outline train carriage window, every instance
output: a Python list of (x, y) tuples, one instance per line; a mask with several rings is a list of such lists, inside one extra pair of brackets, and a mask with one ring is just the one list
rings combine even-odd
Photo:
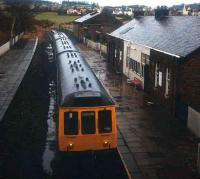
[(81, 113), (82, 119), (82, 134), (95, 134), (95, 112), (89, 111), (85, 112), (83, 112)]
[(112, 123), (111, 110), (101, 110), (103, 111), (99, 111), (98, 116), (98, 121), (99, 133), (108, 133), (112, 132)]
[(65, 112), (64, 115), (64, 134), (67, 135), (77, 135), (78, 133), (78, 112)]

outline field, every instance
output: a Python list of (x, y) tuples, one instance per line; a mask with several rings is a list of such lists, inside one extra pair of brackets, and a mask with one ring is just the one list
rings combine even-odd
[(48, 20), (56, 24), (57, 25), (61, 24), (62, 23), (66, 23), (71, 22), (75, 19), (79, 17), (80, 16), (66, 15), (58, 15), (57, 12), (41, 12), (43, 13), (39, 13), (35, 14), (35, 19), (38, 20)]

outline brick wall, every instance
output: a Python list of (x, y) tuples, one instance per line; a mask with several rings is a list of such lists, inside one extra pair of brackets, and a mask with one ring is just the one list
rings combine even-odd
[(181, 64), (180, 71), (180, 85), (179, 92), (183, 101), (198, 111), (200, 111), (200, 50), (198, 50), (198, 51), (191, 55)]
[[(156, 103), (160, 104), (166, 108), (172, 113), (174, 113), (175, 109), (176, 92), (177, 80), (177, 70), (178, 70), (176, 62), (178, 60), (174, 57), (154, 50), (151, 50), (150, 53), (150, 69), (149, 71), (150, 81), (148, 84), (148, 92), (154, 99)], [(162, 72), (162, 84), (160, 87), (159, 85), (155, 86), (155, 71), (156, 65), (157, 63), (157, 68), (159, 72)], [(166, 71), (167, 67), (170, 74), (169, 91), (168, 96), (165, 96), (166, 80)]]

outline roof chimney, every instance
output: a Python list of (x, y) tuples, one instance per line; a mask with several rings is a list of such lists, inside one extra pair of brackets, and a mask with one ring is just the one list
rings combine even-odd
[(158, 7), (160, 6), (158, 6), (156, 10), (155, 8), (155, 19), (159, 20), (160, 19), (161, 19), (166, 16), (169, 16), (169, 11), (167, 7), (165, 6)]

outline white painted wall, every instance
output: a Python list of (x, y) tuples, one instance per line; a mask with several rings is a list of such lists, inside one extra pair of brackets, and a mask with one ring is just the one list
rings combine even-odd
[(95, 50), (100, 52), (101, 53), (105, 54), (106, 56), (107, 52), (107, 46), (100, 44), (102, 43), (95, 42), (91, 40), (89, 40), (84, 37), (83, 40), (83, 41), (87, 46), (88, 47), (89, 47)]
[(107, 46), (101, 44), (101, 49), (102, 53), (106, 55), (107, 53)]
[(188, 118), (187, 125), (190, 130), (198, 137), (200, 137), (200, 113), (192, 108), (190, 107), (188, 107)]
[(126, 63), (127, 53), (127, 47), (130, 47), (131, 51), (130, 49), (130, 58), (131, 58), (140, 63), (141, 63), (141, 53), (143, 53), (149, 55), (150, 55), (150, 49), (146, 47), (139, 45), (138, 44), (126, 41), (124, 41), (124, 49), (123, 66), (123, 74), (129, 78), (129, 79), (133, 80), (135, 78), (139, 79), (142, 83), (142, 88), (144, 88), (144, 81), (143, 77), (142, 77), (127, 67)]
[(0, 56), (1, 56), (5, 53), (10, 49), (10, 42), (8, 42), (6, 43), (0, 47)]
[(86, 39), (88, 40), (85, 41), (87, 45), (87, 47), (93, 48), (91, 49), (98, 50), (99, 48), (99, 43), (94, 42), (94, 41)]
[(5, 53), (10, 49), (10, 46), (14, 45), (17, 41), (18, 43), (19, 38), (20, 40), (24, 34), (24, 32), (22, 32), (22, 33), (13, 38), (11, 41), (9, 41), (3, 45), (1, 46), (0, 47), (0, 56), (1, 56)]

